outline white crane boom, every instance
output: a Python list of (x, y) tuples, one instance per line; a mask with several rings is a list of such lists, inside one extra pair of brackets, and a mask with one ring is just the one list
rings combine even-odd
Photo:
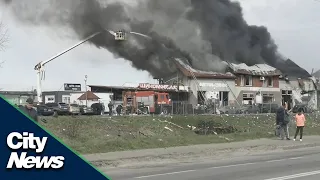
[[(37, 64), (34, 68), (37, 72), (37, 99), (39, 104), (43, 103), (42, 102), (42, 79), (44, 79), (45, 75), (45, 70), (44, 68), (46, 64), (50, 62), (64, 54), (79, 46), (84, 43), (88, 41), (94, 37), (100, 34), (105, 31), (99, 31), (101, 32), (97, 32), (89, 36), (83, 40), (71, 47), (56, 55), (45, 61), (42, 61)], [(115, 40), (126, 40), (126, 32), (123, 30), (121, 30), (116, 32), (109, 30), (105, 30), (115, 37)], [(140, 36), (151, 39), (152, 38), (148, 36), (140, 33), (134, 32), (130, 32), (128, 33), (138, 35)]]
[(79, 46), (84, 43), (91, 39), (97, 35), (101, 33), (102, 32), (97, 32), (89, 36), (80, 42), (58, 54), (45, 61), (42, 61), (37, 64), (34, 69), (37, 70), (41, 69), (44, 65), (59, 57), (64, 54)]
[[(64, 54), (68, 52), (86, 42), (96, 36), (100, 34), (101, 34), (101, 32), (97, 32), (89, 36), (83, 40), (71, 47), (56, 55), (45, 61), (42, 61), (37, 64), (34, 68), (37, 72), (37, 99), (39, 104), (42, 103), (42, 84), (41, 82), (43, 78), (44, 80), (45, 71), (44, 66), (48, 63), (59, 57)], [(109, 31), (113, 36), (115, 34), (113, 33), (112, 33)]]

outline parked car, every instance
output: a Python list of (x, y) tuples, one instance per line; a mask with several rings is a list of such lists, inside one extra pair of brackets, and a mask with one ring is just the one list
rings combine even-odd
[(295, 105), (292, 109), (292, 112), (295, 113), (296, 113), (300, 110), (298, 109), (302, 109), (304, 113), (312, 113), (313, 111), (313, 110), (309, 108), (307, 104), (299, 104)]
[(245, 114), (259, 114), (261, 112), (261, 108), (260, 110), (259, 106), (253, 105), (245, 105), (243, 106), (244, 110), (243, 110)]
[(218, 109), (220, 112), (220, 114), (243, 114), (245, 112), (246, 108), (242, 106), (243, 107), (229, 106), (225, 106), (223, 107), (222, 107)]
[(55, 113), (54, 112), (53, 108), (51, 108), (45, 105), (38, 105), (37, 104), (36, 109), (38, 113), (38, 115), (45, 116), (51, 116)]
[(77, 104), (70, 104), (69, 106), (69, 110), (70, 114), (75, 115), (81, 114), (80, 113), (80, 106)]
[(104, 114), (105, 109), (104, 104), (100, 103), (93, 103), (91, 106), (92, 109), (94, 114), (96, 115), (100, 115)]
[(86, 105), (81, 105), (80, 107), (80, 111), (81, 115), (94, 115), (94, 112), (92, 108), (90, 107), (84, 106)]
[(49, 103), (45, 104), (45, 105), (51, 108), (55, 111), (56, 111), (58, 115), (68, 115), (69, 113), (69, 106), (65, 103)]
[(279, 105), (277, 104), (262, 104), (261, 111), (263, 113), (276, 113), (276, 112), (279, 107)]

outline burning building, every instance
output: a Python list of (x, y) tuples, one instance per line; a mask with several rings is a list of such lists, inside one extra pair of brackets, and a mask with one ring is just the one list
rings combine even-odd
[(176, 75), (166, 77), (164, 81), (170, 84), (179, 84), (189, 87), (189, 103), (194, 105), (199, 104), (204, 104), (205, 100), (212, 98), (217, 100), (220, 106), (233, 105), (260, 105), (271, 104), (280, 105), (285, 102), (287, 103), (290, 109), (297, 104), (306, 104), (312, 109), (317, 109), (317, 94), (315, 82), (306, 71), (291, 61), (290, 63), (290, 67), (297, 67), (292, 71), (284, 71), (284, 73), (278, 69), (266, 64), (258, 64), (251, 66), (244, 64), (226, 63), (228, 67), (226, 73), (196, 70), (186, 63), (177, 58), (176, 59), (176, 65), (179, 70)]
[[(89, 40), (92, 45), (98, 48), (104, 48), (113, 54), (115, 58), (122, 58), (130, 61), (134, 68), (149, 72), (152, 77), (163, 77), (168, 80), (178, 75), (178, 83), (189, 84), (191, 89), (190, 100), (191, 104), (199, 103), (203, 99), (212, 97), (220, 100), (221, 104), (250, 103), (254, 100), (246, 100), (256, 96), (252, 92), (259, 91), (266, 95), (265, 102), (274, 98), (274, 102), (280, 103), (279, 93), (274, 92), (279, 88), (285, 92), (283, 97), (285, 102), (290, 100), (290, 90), (300, 88), (300, 94), (293, 97), (299, 102), (303, 102), (301, 94), (312, 91), (312, 86), (308, 90), (309, 85), (299, 87), (299, 83), (289, 83), (278, 79), (277, 71), (265, 65), (273, 67), (281, 71), (284, 77), (292, 79), (289, 74), (300, 75), (292, 80), (298, 82), (298, 78), (307, 80), (306, 73), (303, 69), (297, 66), (290, 60), (285, 60), (278, 51), (277, 45), (265, 26), (250, 25), (245, 21), (240, 3), (228, 0), (195, 0), (125, 1), (73, 0), (66, 0), (62, 1), (48, 0), (44, 4), (42, 0), (23, 1), (13, 0), (0, 0), (11, 13), (10, 15), (19, 23), (36, 26), (47, 26), (64, 29), (71, 29), (73, 34), (69, 36), (78, 40), (97, 32), (103, 32), (107, 29), (115, 31), (124, 30), (115, 37), (107, 33), (102, 33), (98, 36)], [(265, 101), (258, 96), (254, 101), (259, 102)], [(245, 71), (240, 68), (241, 64), (246, 64)], [(200, 93), (209, 91), (213, 93)]]
[(237, 101), (241, 103), (246, 105), (259, 104), (280, 104), (281, 100), (279, 85), (279, 77), (281, 74), (281, 72), (275, 68), (265, 64), (257, 64), (252, 66), (248, 66), (245, 64), (230, 64), (230, 70), (237, 78), (236, 80), (234, 93), (237, 97)]
[(271, 103), (280, 104), (281, 102), (281, 95), (279, 85), (279, 77), (282, 73), (278, 70), (265, 64), (259, 64), (252, 66), (248, 66), (244, 64), (225, 63), (229, 66), (227, 73), (222, 73), (196, 70), (178, 59), (176, 59), (176, 64), (179, 70), (179, 71), (175, 77), (169, 77), (165, 79), (171, 83), (180, 83), (189, 87), (190, 88), (189, 103), (194, 104), (203, 104), (206, 99), (212, 98), (218, 100), (220, 106), (233, 105), (241, 105), (245, 104), (249, 105), (256, 104), (273, 104)]
[(282, 75), (280, 77), (279, 86), (281, 91), (282, 97), (282, 102), (286, 102), (289, 104), (289, 108), (292, 107), (297, 104), (302, 104), (306, 105), (311, 109), (317, 109), (318, 107), (318, 99), (316, 82), (314, 78), (305, 70), (292, 61), (292, 60), (289, 59), (285, 61), (285, 66), (288, 68), (284, 68), (280, 71), (282, 71)]
[(190, 91), (189, 92), (189, 103), (194, 105), (199, 104), (204, 104), (206, 100), (212, 98), (219, 101), (221, 105), (228, 105), (230, 102), (233, 103), (237, 100), (233, 93), (233, 90), (235, 86), (235, 82), (236, 76), (229, 72), (225, 73), (221, 73), (209, 71), (205, 71), (197, 70), (193, 68), (189, 65), (185, 63), (180, 59), (176, 58), (176, 66), (179, 70), (175, 76), (172, 77), (168, 77), (164, 80), (168, 83), (173, 83), (173, 84), (177, 83), (189, 87)]

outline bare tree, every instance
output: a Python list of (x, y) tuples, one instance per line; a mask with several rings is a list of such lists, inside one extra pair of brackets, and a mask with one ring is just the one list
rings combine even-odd
[[(0, 51), (4, 51), (6, 47), (8, 40), (8, 30), (6, 29), (4, 24), (0, 21)], [(4, 62), (4, 60), (0, 59), (0, 68), (1, 66)]]
[(8, 33), (7, 29), (6, 29), (4, 24), (1, 22), (0, 23), (0, 51), (4, 51), (5, 48), (8, 41)]

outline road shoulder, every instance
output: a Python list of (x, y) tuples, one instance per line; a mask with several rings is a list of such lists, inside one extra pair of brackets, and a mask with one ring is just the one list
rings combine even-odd
[(274, 139), (268, 139), (250, 140), (241, 142), (237, 142), (218, 144), (209, 144), (185, 146), (165, 148), (149, 149), (129, 151), (115, 152), (83, 155), (83, 157), (93, 164), (98, 167), (119, 167), (142, 166), (156, 165), (188, 162), (207, 158), (222, 159), (233, 156), (237, 156), (248, 155), (254, 153), (261, 153), (271, 151), (279, 151), (310, 147), (320, 146), (320, 136), (306, 136), (303, 142), (298, 142)]

